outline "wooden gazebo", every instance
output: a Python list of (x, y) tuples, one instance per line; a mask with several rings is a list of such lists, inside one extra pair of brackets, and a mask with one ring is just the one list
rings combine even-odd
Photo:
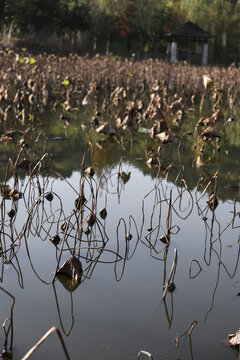
[(208, 39), (212, 37), (209, 33), (190, 21), (180, 26), (173, 30), (169, 33), (165, 35), (169, 43), (170, 47), (170, 62), (174, 64), (177, 60), (177, 46), (179, 42), (188, 41), (193, 42), (197, 42), (199, 45), (199, 50), (200, 50), (199, 54), (202, 58), (201, 62), (202, 66), (206, 66), (208, 63)]

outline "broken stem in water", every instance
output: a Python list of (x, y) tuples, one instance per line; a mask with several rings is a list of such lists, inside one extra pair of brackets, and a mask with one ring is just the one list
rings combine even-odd
[(70, 358), (64, 342), (60, 332), (54, 325), (53, 327), (46, 332), (42, 337), (27, 353), (22, 359), (23, 360), (25, 360), (29, 358), (32, 353), (36, 351), (38, 348), (47, 338), (49, 336), (54, 332), (56, 332), (58, 338), (60, 342), (67, 359), (70, 360)]

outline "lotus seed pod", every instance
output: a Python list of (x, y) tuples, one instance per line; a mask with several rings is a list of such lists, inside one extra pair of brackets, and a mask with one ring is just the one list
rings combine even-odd
[(131, 240), (133, 236), (129, 233), (125, 235), (125, 239), (129, 241), (130, 240)]
[(104, 220), (107, 216), (107, 212), (106, 208), (102, 208), (99, 213), (100, 217)]
[(91, 227), (95, 224), (96, 220), (96, 216), (92, 213), (91, 213), (87, 216), (86, 221), (88, 225), (89, 226)]
[(12, 218), (13, 220), (13, 216), (14, 217), (16, 213), (14, 209), (12, 209), (7, 212), (9, 213), (7, 213), (11, 220)]
[(95, 173), (94, 169), (92, 168), (94, 167), (89, 167), (85, 170), (85, 174), (90, 177), (93, 177)]
[(87, 227), (84, 231), (85, 234), (88, 235), (91, 233), (91, 230), (88, 228)]
[(77, 199), (76, 197), (75, 203), (75, 206), (77, 210), (80, 210), (83, 205), (86, 201), (86, 199), (84, 195), (80, 195)]
[(53, 236), (50, 240), (54, 245), (58, 245), (60, 242), (60, 238), (58, 234), (57, 234)]
[(67, 228), (67, 224), (65, 220), (61, 225), (60, 227), (63, 232), (65, 232), (66, 228)]
[(52, 192), (50, 192), (45, 195), (45, 199), (49, 201), (50, 203), (53, 199), (53, 195)]

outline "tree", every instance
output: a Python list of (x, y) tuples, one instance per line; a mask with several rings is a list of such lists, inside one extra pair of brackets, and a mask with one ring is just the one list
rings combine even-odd
[(89, 17), (89, 13), (90, 9), (88, 5), (85, 1), (77, 0), (73, 1), (65, 0), (60, 0), (59, 9), (60, 16), (60, 20), (59, 24), (61, 29), (64, 30), (70, 30), (74, 31), (81, 30), (83, 31), (89, 28), (90, 19)]
[(5, 8), (6, 16), (8, 22), (13, 22), (19, 31), (24, 32), (37, 32), (42, 30), (46, 30), (50, 31), (58, 27), (59, 21), (59, 0), (6, 0), (6, 4)]
[(4, 21), (5, 13), (5, 0), (0, 0), (0, 24), (1, 26)]
[(216, 58), (222, 62), (228, 62), (237, 58), (239, 52), (240, 19), (240, 0), (214, 0), (210, 1), (206, 0), (200, 0), (196, 1), (188, 0), (182, 0), (183, 5), (187, 12), (189, 19), (211, 33), (214, 37), (211, 42), (211, 55), (213, 62)]

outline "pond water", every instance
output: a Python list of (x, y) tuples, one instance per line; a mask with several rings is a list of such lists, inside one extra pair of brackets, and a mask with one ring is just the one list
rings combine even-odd
[[(29, 177), (28, 172), (18, 171), (18, 187), (24, 196), (16, 202), (1, 196), (1, 234), (2, 260), (1, 286), (16, 298), (13, 313), (13, 359), (20, 359), (53, 325), (59, 329), (71, 359), (136, 359), (139, 351), (144, 350), (152, 354), (154, 359), (233, 359), (237, 356), (225, 341), (229, 333), (235, 333), (239, 327), (240, 286), (239, 271), (239, 205), (238, 172), (239, 160), (238, 127), (227, 133), (221, 153), (211, 152), (201, 159), (190, 144), (194, 135), (186, 136), (179, 152), (173, 144), (167, 144), (161, 151), (161, 171), (155, 167), (151, 168), (146, 165), (144, 149), (150, 146), (149, 135), (143, 131), (135, 135), (127, 133), (125, 141), (99, 138), (92, 152), (86, 151), (84, 169), (91, 165), (95, 171), (93, 179), (81, 175), (81, 167), (83, 156), (94, 135), (79, 126), (79, 117), (66, 129), (60, 124), (56, 114), (48, 114), (31, 135), (30, 148), (37, 160), (45, 153), (51, 154), (52, 168), (48, 163)], [(74, 253), (80, 259), (83, 269), (80, 284), (73, 291), (69, 291), (69, 283), (53, 280), (57, 265), (61, 266)], [(51, 358), (64, 359), (65, 355), (56, 335), (52, 334), (30, 358), (35, 359)], [(8, 158), (16, 155), (15, 144), (1, 144), (1, 183), (3, 183)], [(163, 286), (167, 282), (177, 250), (177, 260), (174, 281), (176, 288), (163, 299)], [(1, 323), (10, 316), (11, 298), (1, 291)], [(218, 206), (213, 211), (208, 207), (209, 192), (217, 189)], [(98, 218), (88, 235), (84, 232), (88, 227), (86, 220), (92, 209)], [(82, 190), (87, 200), (80, 212), (73, 204)], [(9, 169), (6, 176), (8, 185), (13, 188), (16, 180)], [(62, 242), (56, 247), (49, 239), (58, 233)], [(107, 208), (107, 217), (103, 220), (99, 214), (101, 208)], [(10, 222), (7, 213), (12, 208), (17, 212)], [(43, 196), (49, 192), (53, 192), (53, 199), (50, 203)], [(163, 244), (164, 234), (169, 236), (169, 244)], [(0, 340), (3, 349), (5, 338), (2, 330)], [(60, 227), (65, 220), (67, 229)]]

